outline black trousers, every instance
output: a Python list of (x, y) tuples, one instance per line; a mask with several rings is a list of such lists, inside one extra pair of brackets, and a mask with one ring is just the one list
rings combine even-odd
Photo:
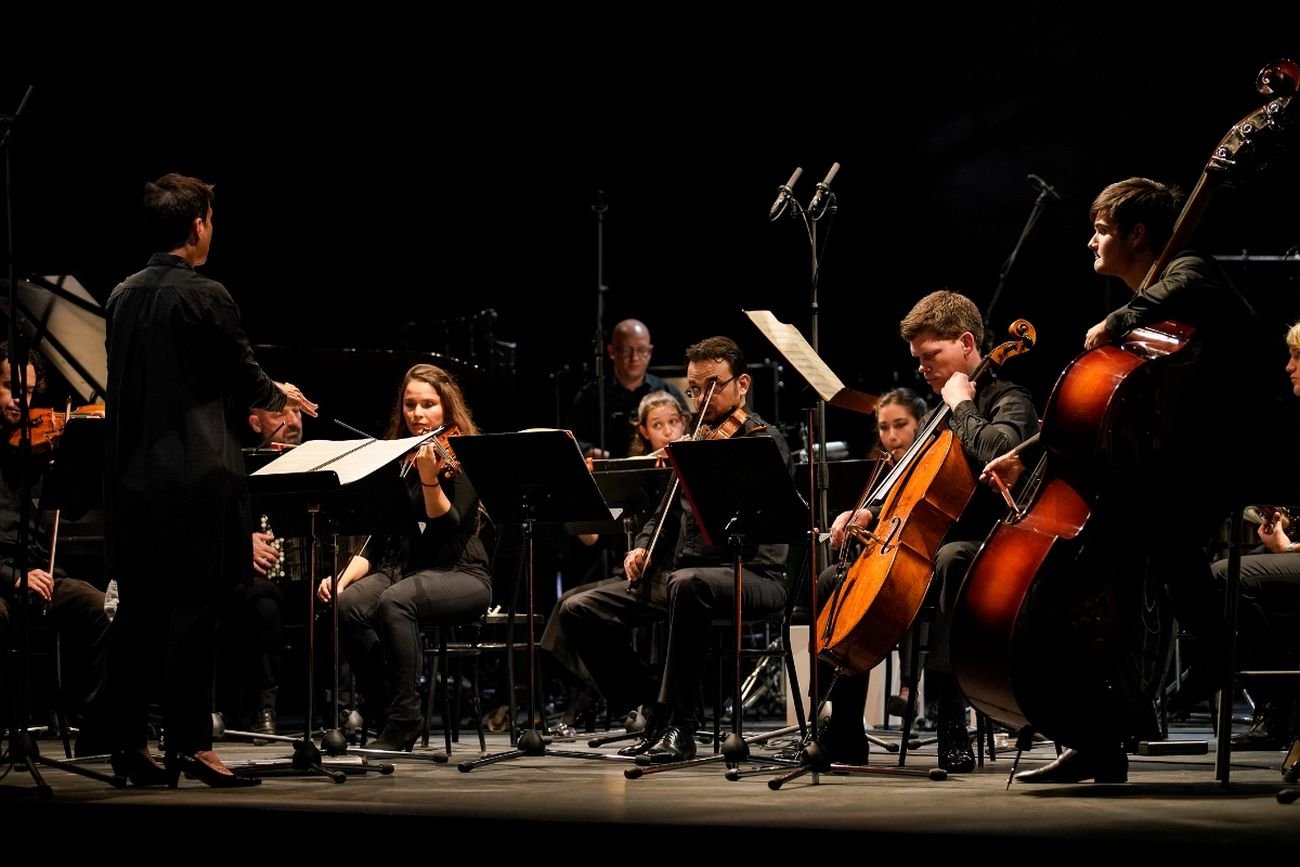
[[(622, 712), (656, 701), (668, 706), (678, 717), (693, 717), (699, 699), (711, 623), (716, 619), (729, 619), (735, 607), (734, 566), (693, 566), (674, 570), (647, 597), (627, 592), (626, 584), (602, 585), (570, 597), (557, 608), (562, 627), (612, 709)], [(781, 610), (785, 606), (787, 590), (783, 576), (747, 568), (742, 573), (741, 616), (759, 616)], [(636, 650), (632, 633), (637, 627), (667, 620), (667, 636), (661, 679)]]
[[(69, 713), (84, 715), (84, 725), (89, 725), (93, 699), (95, 716), (103, 715), (104, 685), (109, 621), (104, 610), (104, 593), (88, 582), (66, 577), (56, 579), (51, 600), (45, 613), (41, 613), (41, 599), (32, 593), (29, 613), (33, 627), (29, 638), (52, 630), (58, 633), (61, 645), (63, 690), (58, 699)], [(13, 603), (0, 597), (0, 648), (9, 648), (9, 641), (21, 639), (15, 633)]]
[(373, 573), (347, 586), (338, 597), (340, 644), (355, 675), (360, 690), (373, 714), (377, 705), (384, 708), (388, 721), (410, 724), (421, 720), (418, 686), (422, 650), (419, 631), (420, 624), (465, 624), (484, 614), (491, 602), (491, 583), (487, 572), (475, 573), (452, 571), (422, 570), (397, 579), (385, 572)]

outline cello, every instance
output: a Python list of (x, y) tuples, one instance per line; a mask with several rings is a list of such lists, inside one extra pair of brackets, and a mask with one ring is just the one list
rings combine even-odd
[[(1060, 375), (1045, 408), (1041, 433), (1044, 455), (1020, 506), (990, 531), (957, 593), (950, 640), (953, 671), (968, 701), (990, 718), (1023, 731), (1034, 730), (1064, 743), (1121, 743), (1143, 734), (1154, 723), (1153, 700), (1162, 683), (1172, 642), (1172, 625), (1164, 588), (1148, 566), (1160, 553), (1133, 540), (1142, 533), (1140, 494), (1158, 495), (1167, 477), (1144, 472), (1153, 464), (1162, 466), (1161, 448), (1172, 431), (1160, 397), (1177, 394), (1178, 378), (1194, 363), (1184, 360), (1197, 330), (1183, 322), (1167, 320), (1136, 328), (1077, 357)], [(1165, 244), (1138, 287), (1139, 294), (1152, 285), (1191, 238), (1213, 191), (1228, 181), (1231, 172), (1261, 163), (1285, 127), (1300, 70), (1292, 61), (1279, 61), (1258, 73), (1257, 90), (1276, 97), (1235, 124), (1216, 147)], [(1137, 483), (1133, 492), (1103, 482), (1126, 476)], [(1165, 472), (1191, 469), (1165, 466)]]
[[(857, 674), (868, 672), (888, 655), (918, 615), (931, 584), (934, 554), (974, 493), (976, 481), (960, 444), (946, 423), (951, 412), (945, 404), (936, 412), (907, 451), (863, 503), (882, 503), (872, 532), (859, 536), (864, 545), (846, 576), (819, 611), (817, 626), (818, 655), (837, 669)], [(1027, 320), (1016, 320), (1008, 329), (1015, 339), (1003, 343), (982, 359), (970, 377), (973, 382), (1008, 359), (1031, 349), (1037, 332)]]

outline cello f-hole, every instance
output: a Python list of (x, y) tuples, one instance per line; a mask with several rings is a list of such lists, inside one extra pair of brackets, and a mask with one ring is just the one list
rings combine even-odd
[(892, 540), (898, 533), (901, 527), (901, 517), (896, 516), (890, 521), (889, 528), (889, 532), (882, 538), (872, 534), (872, 539), (881, 545), (880, 554), (887, 554), (890, 550)]

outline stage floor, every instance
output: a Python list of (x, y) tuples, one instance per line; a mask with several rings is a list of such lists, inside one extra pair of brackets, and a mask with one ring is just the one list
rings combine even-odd
[[(1173, 738), (1188, 745), (1209, 740), (1203, 755), (1132, 755), (1127, 785), (1006, 785), (1014, 753), (1000, 754), (973, 773), (932, 780), (925, 772), (937, 764), (934, 745), (909, 752), (908, 771), (899, 775), (896, 754), (873, 747), (874, 773), (806, 775), (772, 790), (773, 773), (727, 780), (725, 763), (717, 762), (628, 780), (623, 773), (632, 763), (614, 756), (619, 742), (590, 751), (585, 740), (550, 743), (544, 755), (517, 758), (461, 772), (456, 763), (479, 756), (475, 734), (468, 731), (446, 765), (431, 761), (440, 740), (392, 763), (392, 773), (379, 773), (381, 758), (366, 758), (373, 770), (348, 775), (342, 784), (318, 775), (268, 778), (258, 787), (223, 792), (183, 779), (179, 790), (119, 788), (47, 765), (39, 770), (52, 795), (40, 798), (28, 770), (13, 767), (0, 785), (6, 828), (21, 831), (26, 815), (59, 852), (101, 850), (113, 829), (137, 828), (147, 835), (169, 826), (168, 838), (193, 828), (213, 854), (246, 851), (245, 833), (288, 853), (307, 835), (318, 845), (396, 845), (375, 834), (404, 829), (402, 848), (485, 847), (495, 852), (526, 852), (557, 834), (665, 830), (703, 844), (767, 858), (754, 844), (773, 847), (786, 843), (808, 845), (849, 836), (908, 845), (939, 836), (947, 842), (990, 843), (1016, 848), (1054, 843), (1086, 848), (1143, 842), (1178, 851), (1225, 845), (1263, 847), (1300, 842), (1300, 804), (1280, 804), (1282, 752), (1235, 752), (1227, 789), (1214, 780), (1213, 745), (1205, 728), (1193, 723), (1174, 727)], [(217, 745), (227, 764), (272, 762), (293, 757), (291, 743), (253, 744), (228, 740)], [(794, 741), (785, 736), (751, 748), (752, 763), (789, 750)], [(1039, 766), (1055, 757), (1052, 743), (1040, 743), (1022, 756), (1020, 769)], [(654, 838), (636, 835), (604, 853), (612, 857), (633, 857)], [(488, 754), (510, 749), (506, 734), (488, 734)], [(359, 754), (326, 759), (339, 767), (361, 762)], [(43, 755), (62, 756), (56, 741), (40, 741)], [(594, 752), (601, 758), (569, 758), (560, 751)], [(84, 766), (107, 771), (106, 762)]]

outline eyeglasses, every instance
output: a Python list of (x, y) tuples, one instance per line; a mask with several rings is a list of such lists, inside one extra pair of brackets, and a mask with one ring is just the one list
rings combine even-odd
[(635, 356), (638, 357), (647, 358), (651, 356), (653, 345), (649, 346), (623, 347), (614, 349), (614, 354), (621, 357), (628, 358)]
[[(710, 384), (707, 382), (702, 386), (691, 386), (685, 389), (684, 395), (693, 400), (700, 398), (705, 394)], [(723, 389), (736, 379), (738, 375), (733, 375), (730, 379), (720, 381), (713, 377), (709, 382), (715, 383), (715, 393)]]

